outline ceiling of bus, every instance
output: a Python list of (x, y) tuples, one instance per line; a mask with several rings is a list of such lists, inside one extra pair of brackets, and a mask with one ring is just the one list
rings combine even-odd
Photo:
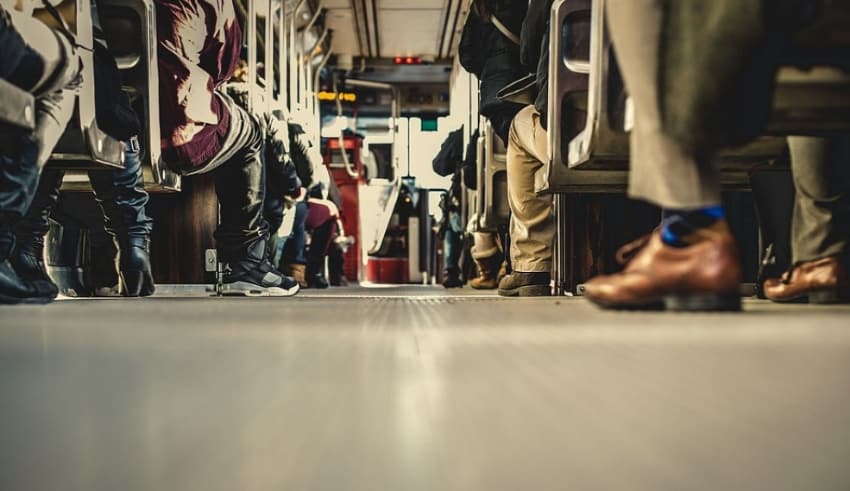
[(437, 59), (452, 58), (456, 47), (468, 0), (324, 0), (321, 4), (327, 11), (326, 21), (327, 27), (333, 30), (332, 49), (334, 54), (350, 55), (354, 57), (385, 58), (414, 56)]

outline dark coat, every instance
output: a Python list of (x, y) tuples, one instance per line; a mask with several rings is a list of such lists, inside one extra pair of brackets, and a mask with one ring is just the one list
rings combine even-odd
[[(497, 132), (504, 140), (507, 135), (507, 130), (514, 115), (523, 107), (519, 104), (501, 101), (498, 97), (498, 92), (507, 85), (524, 75), (525, 71), (520, 62), (520, 47), (497, 29), (489, 19), (483, 19), (473, 7), (464, 28), (459, 47), (459, 57), (461, 65), (480, 80), (480, 113), (491, 121)], [(526, 0), (499, 0), (492, 14), (513, 33), (518, 37), (528, 4)]]
[(549, 27), (553, 0), (531, 0), (528, 11), (522, 26), (520, 52), (521, 62), (527, 72), (536, 74), (536, 80), (537, 96), (535, 100), (535, 107), (541, 115), (541, 122), (546, 126), (548, 106), (548, 75), (549, 53)]

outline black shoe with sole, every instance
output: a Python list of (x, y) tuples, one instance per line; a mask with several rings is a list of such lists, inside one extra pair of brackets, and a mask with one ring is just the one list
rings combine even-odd
[(20, 277), (7, 259), (0, 262), (0, 304), (43, 304), (51, 302), (57, 296), (53, 289), (56, 285), (42, 281), (27, 281)]
[(223, 281), (222, 295), (229, 296), (270, 297), (287, 297), (296, 295), (301, 288), (297, 281), (282, 274), (275, 269), (265, 255), (265, 241), (259, 241), (251, 247), (247, 257), (241, 261), (226, 265)]

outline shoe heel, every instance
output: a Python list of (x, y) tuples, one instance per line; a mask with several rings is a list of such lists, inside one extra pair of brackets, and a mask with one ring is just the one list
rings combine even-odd
[(551, 296), (551, 289), (550, 285), (546, 284), (547, 285), (535, 285), (525, 286), (518, 288), (518, 296), (523, 297), (538, 297)]
[(150, 271), (126, 270), (122, 270), (119, 274), (120, 281), (119, 290), (121, 295), (125, 297), (142, 297), (151, 295), (155, 292), (155, 287), (152, 276)]
[(824, 290), (812, 292), (808, 294), (809, 304), (833, 304), (850, 303), (850, 290), (836, 289), (832, 289), (828, 290)]
[(725, 312), (736, 312), (741, 310), (741, 299), (739, 294), (707, 294), (685, 295), (670, 295), (664, 298), (664, 303), (666, 311), (693, 312), (710, 312), (714, 311)]

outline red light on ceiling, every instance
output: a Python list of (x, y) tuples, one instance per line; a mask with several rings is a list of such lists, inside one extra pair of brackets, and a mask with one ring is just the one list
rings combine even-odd
[(418, 65), (422, 62), (420, 57), (395, 57), (393, 60), (395, 65)]

